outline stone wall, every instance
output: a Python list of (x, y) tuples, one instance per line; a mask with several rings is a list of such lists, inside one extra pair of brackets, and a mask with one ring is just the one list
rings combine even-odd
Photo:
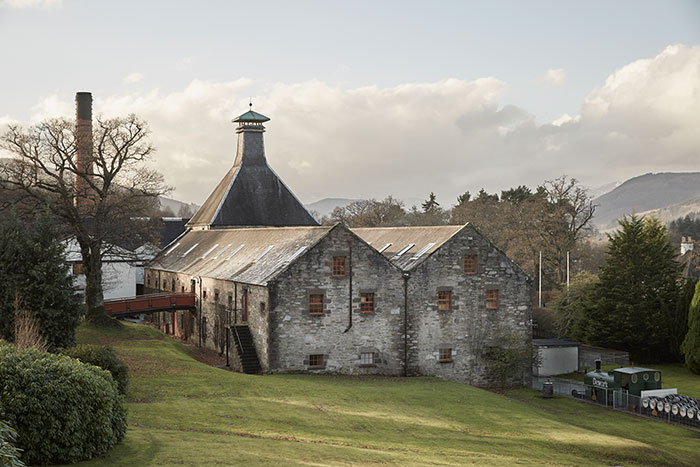
[[(270, 287), (271, 304), (270, 315), (270, 367), (275, 370), (288, 371), (336, 372), (348, 374), (374, 374), (399, 375), (403, 373), (403, 282), (401, 272), (378, 253), (348, 230), (338, 226), (280, 275)], [(332, 275), (332, 256), (341, 256), (352, 257), (352, 274), (336, 277)], [(323, 314), (315, 315), (309, 314), (309, 299), (311, 294), (323, 294)], [(360, 312), (361, 293), (375, 293), (375, 312)], [(312, 369), (309, 360), (310, 355), (323, 355), (323, 366)], [(375, 364), (362, 365), (361, 353), (374, 353)], [(352, 327), (348, 324), (352, 312)], [(352, 277), (352, 296), (349, 290)]]
[[(268, 371), (268, 318), (269, 300), (267, 287), (256, 285), (244, 284), (226, 280), (203, 277), (146, 268), (146, 293), (171, 292), (195, 292), (198, 320), (189, 312), (177, 312), (174, 325), (173, 312), (153, 313), (148, 319), (161, 330), (166, 330), (165, 325), (169, 331), (184, 340), (197, 345), (200, 338), (198, 324), (201, 321), (201, 343), (203, 347), (217, 352), (222, 356), (226, 350), (226, 328), (238, 324), (248, 324), (253, 338), (262, 370)], [(229, 345), (230, 365), (238, 371), (241, 367), (232, 335)], [(248, 295), (248, 320), (243, 322), (244, 289)]]
[[(480, 386), (484, 386), (496, 382), (494, 375), (490, 375), (485, 361), (482, 355), (487, 346), (492, 345), (494, 336), (500, 331), (519, 333), (529, 349), (531, 341), (530, 283), (526, 274), (470, 225), (461, 230), (413, 271), (409, 280), (409, 373), (436, 376)], [(438, 310), (438, 291), (451, 291), (451, 306), (449, 310)], [(464, 255), (477, 255), (476, 274), (464, 274)], [(498, 309), (486, 309), (486, 290), (498, 290)], [(451, 361), (440, 361), (440, 349), (451, 349)], [(525, 378), (530, 377), (526, 369)]]

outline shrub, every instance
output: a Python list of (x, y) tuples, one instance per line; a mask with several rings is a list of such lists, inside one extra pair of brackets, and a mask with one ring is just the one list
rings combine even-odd
[(16, 348), (20, 350), (31, 348), (44, 352), (48, 350), (49, 345), (45, 337), (41, 335), (37, 321), (31, 314), (25, 311), (17, 309), (15, 312), (14, 333), (14, 343)]
[(108, 346), (86, 345), (80, 345), (67, 349), (61, 349), (58, 351), (62, 354), (99, 367), (110, 372), (113, 378), (117, 383), (120, 394), (126, 394), (129, 379), (127, 366), (116, 354), (113, 348)]
[(22, 458), (27, 464), (71, 463), (103, 455), (112, 447), (123, 439), (126, 429), (126, 411), (123, 397), (119, 394), (116, 383), (108, 372), (92, 365), (85, 364), (66, 356), (44, 353), (31, 349), (19, 351), (10, 344), (0, 342), (0, 406), (4, 408), (1, 416), (17, 429), (17, 447), (23, 450)]
[(0, 419), (0, 465), (10, 467), (21, 467), (25, 464), (19, 460), (20, 452), (14, 445), (15, 440), (17, 435), (15, 430)]
[(695, 293), (691, 303), (690, 310), (688, 316), (688, 332), (682, 344), (681, 348), (685, 358), (685, 364), (688, 369), (694, 373), (700, 374), (700, 282), (698, 282), (695, 289)]

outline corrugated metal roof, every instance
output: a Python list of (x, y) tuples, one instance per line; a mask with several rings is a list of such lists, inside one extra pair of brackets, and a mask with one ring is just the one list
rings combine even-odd
[[(410, 270), (422, 262), (464, 226), (420, 226), (416, 227), (358, 228), (350, 229), (366, 242), (370, 244), (395, 265), (403, 270)], [(398, 254), (412, 244), (415, 245), (400, 255)]]
[[(259, 285), (266, 285), (268, 280), (327, 235), (333, 227), (328, 225), (318, 227), (278, 227), (196, 230), (190, 231), (177, 241), (181, 245), (170, 254), (160, 254), (149, 266), (151, 268)], [(203, 258), (204, 254), (217, 244), (216, 248)], [(191, 249), (186, 256), (182, 254)]]

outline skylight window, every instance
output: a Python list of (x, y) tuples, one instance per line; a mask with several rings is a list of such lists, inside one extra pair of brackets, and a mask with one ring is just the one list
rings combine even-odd
[(240, 251), (245, 245), (246, 244), (242, 244), (237, 248), (225, 258), (225, 260), (229, 260), (230, 259)]
[(182, 256), (184, 257), (186, 256), (200, 244), (198, 243), (196, 243), (186, 251)]
[(380, 253), (382, 253), (393, 244), (391, 243), (387, 243), (387, 244), (382, 247), (382, 248), (377, 251)]
[(208, 250), (206, 251), (202, 257), (202, 259), (204, 259), (213, 251), (220, 245), (217, 243)]
[(303, 253), (307, 248), (307, 246), (302, 246), (294, 253), (288, 258), (285, 261), (285, 263), (289, 263), (291, 262)]
[(229, 249), (232, 245), (233, 244), (228, 244), (214, 256), (213, 259), (216, 259), (222, 254)]
[(410, 244), (409, 244), (401, 250), (395, 255), (395, 258), (401, 257), (401, 256), (415, 246), (416, 245), (412, 243)]
[(179, 246), (180, 246), (180, 244), (179, 242), (177, 243), (165, 253), (165, 256), (169, 255), (171, 253)]
[(255, 258), (254, 262), (256, 262), (263, 258), (274, 246), (275, 245), (269, 245), (259, 256)]
[(412, 257), (413, 261), (418, 259), (428, 251), (436, 245), (436, 243), (432, 242), (434, 243), (429, 243), (419, 251)]

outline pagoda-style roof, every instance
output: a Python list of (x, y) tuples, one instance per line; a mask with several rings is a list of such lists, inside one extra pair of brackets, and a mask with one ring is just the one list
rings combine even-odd
[(266, 122), (270, 120), (269, 118), (261, 114), (251, 110), (231, 120), (234, 122), (250, 122), (261, 123)]
[(202, 229), (277, 226), (315, 226), (319, 224), (290, 190), (267, 164), (264, 149), (262, 122), (269, 120), (266, 116), (250, 110), (232, 121), (241, 123), (237, 130), (238, 136), (236, 155), (233, 165), (188, 224), (189, 228)]

